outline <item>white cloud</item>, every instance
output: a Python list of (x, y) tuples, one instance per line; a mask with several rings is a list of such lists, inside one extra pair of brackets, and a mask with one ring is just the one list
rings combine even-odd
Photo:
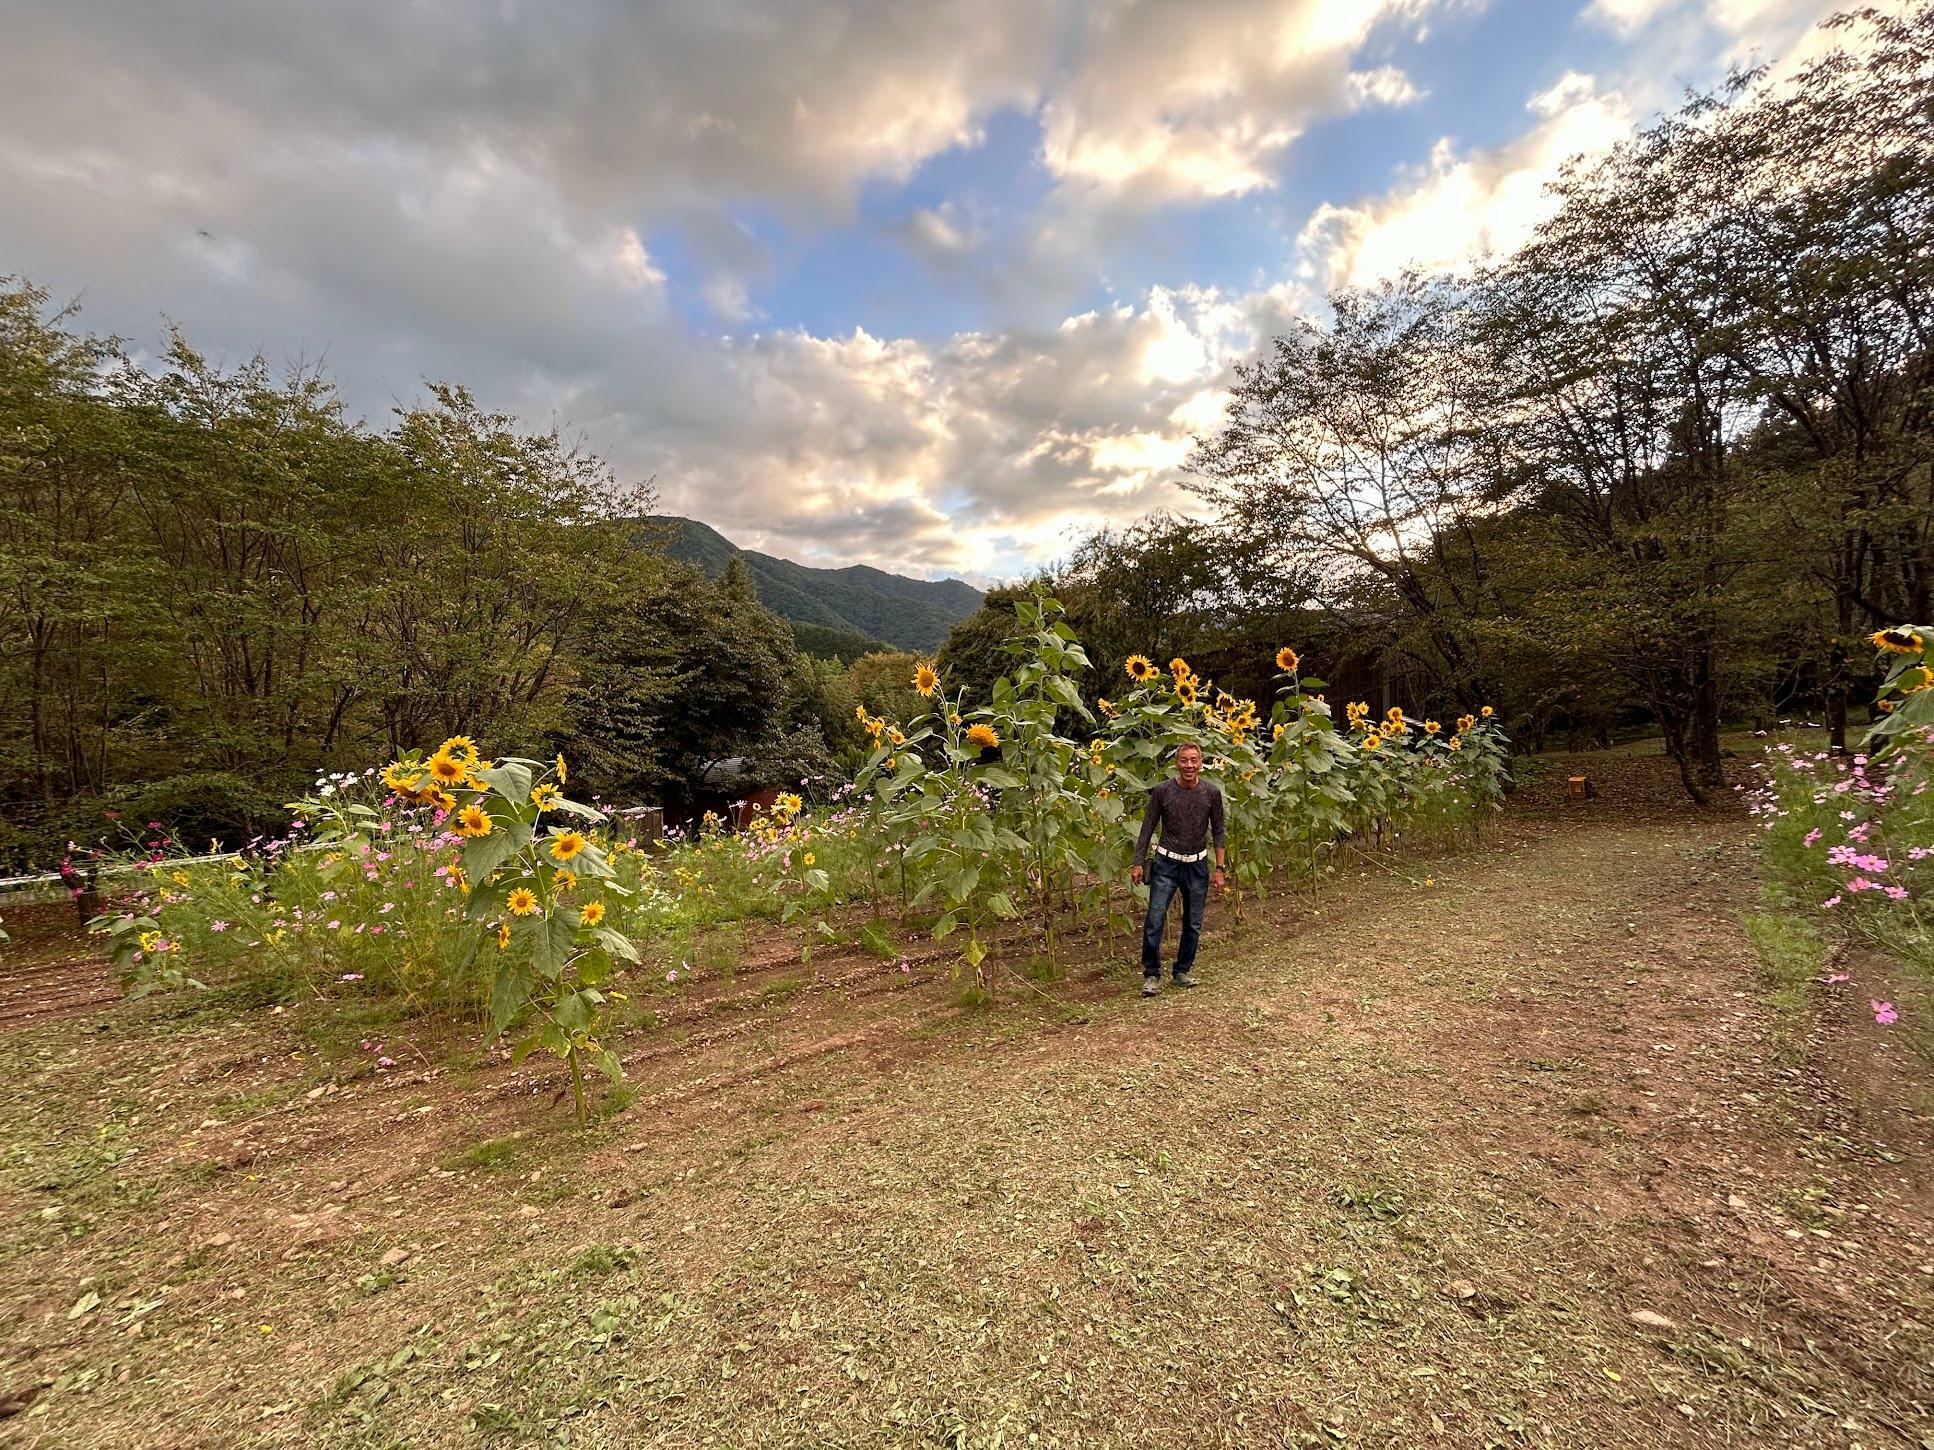
[(1424, 271), (1455, 269), (1491, 254), (1505, 254), (1522, 244), (1553, 207), (1544, 190), (1566, 160), (1575, 155), (1602, 152), (1630, 133), (1635, 116), (1620, 94), (1601, 94), (1592, 78), (1572, 73), (1529, 100), (1526, 107), (1537, 118), (1529, 130), (1503, 147), (1461, 155), (1448, 139), (1438, 141), (1426, 166), (1414, 178), (1380, 198), (1350, 205), (1324, 204), (1313, 213), (1297, 242), (1307, 265), (1324, 286), (1367, 285), (1413, 268)]
[(1096, 7), (1072, 74), (1054, 88), (1043, 108), (1043, 161), (1065, 185), (1146, 203), (1239, 195), (1269, 187), (1280, 155), (1313, 119), (1367, 103), (1402, 104), (1417, 94), (1400, 72), (1388, 67), (1355, 73), (1351, 59), (1378, 24), (1394, 18), (1419, 17), (1434, 7), (1434, 0), (1149, 0), (1145, 3)]

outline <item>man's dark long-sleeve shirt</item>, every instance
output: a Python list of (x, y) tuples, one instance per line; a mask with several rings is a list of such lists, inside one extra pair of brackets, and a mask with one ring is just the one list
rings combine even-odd
[(1204, 779), (1187, 789), (1171, 778), (1154, 787), (1149, 797), (1135, 853), (1134, 865), (1145, 865), (1152, 836), (1159, 821), (1162, 847), (1169, 852), (1190, 856), (1203, 850), (1213, 832), (1213, 844), (1220, 849), (1225, 843), (1223, 797), (1218, 787)]

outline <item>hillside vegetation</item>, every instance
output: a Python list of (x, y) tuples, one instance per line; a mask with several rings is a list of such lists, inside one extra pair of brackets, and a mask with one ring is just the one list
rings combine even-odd
[(754, 551), (741, 550), (709, 526), (688, 518), (657, 516), (649, 521), (665, 530), (667, 553), (704, 570), (710, 577), (720, 577), (734, 554), (745, 559), (760, 602), (783, 618), (916, 651), (935, 651), (946, 639), (952, 626), (981, 607), (982, 592), (959, 580), (922, 581), (859, 565), (835, 569), (810, 567)]

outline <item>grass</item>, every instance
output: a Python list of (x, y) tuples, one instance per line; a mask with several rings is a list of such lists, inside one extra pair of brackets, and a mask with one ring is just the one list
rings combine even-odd
[[(1240, 928), (1212, 914), (1199, 991), (1140, 1002), (1130, 969), (1068, 959), (1058, 980), (1024, 985), (1014, 957), (994, 1004), (956, 1011), (960, 980), (926, 966), (906, 977), (866, 948), (816, 959), (818, 983), (752, 951), (732, 993), (658, 998), (665, 1030), (626, 1039), (632, 1110), (582, 1133), (547, 1108), (554, 1068), (499, 1060), (346, 1077), (319, 1059), (300, 1005), (155, 1036), (138, 1009), (0, 1040), (1, 1203), (12, 1257), (0, 1257), (0, 1307), (33, 1357), (0, 1349), (0, 1393), (31, 1375), (50, 1383), (8, 1430), (41, 1443), (734, 1445), (1544, 1445), (1657, 1444), (1845, 1444), (1841, 1423), (1908, 1424), (1934, 1389), (1934, 1295), (1917, 1269), (1934, 1222), (1897, 1181), (1915, 1129), (1883, 1102), (1853, 1123), (1792, 1067), (1767, 1090), (1766, 1010), (1734, 995), (1763, 971), (1747, 882), (1719, 871), (1688, 889), (1677, 856), (1731, 826), (1565, 828), (1435, 863), (1428, 895), (1388, 876), (1350, 877), (1315, 919), (1291, 893)], [(29, 1214), (80, 1207), (120, 1179), (128, 1189), (81, 1239)], [(210, 1104), (247, 1101), (260, 1115), (204, 1129)], [(255, 1155), (244, 1169), (199, 1170), (229, 1160), (243, 1132)], [(1640, 1307), (1670, 1317), (1673, 1331), (1634, 1326)]]
[(1828, 959), (1829, 944), (1823, 930), (1807, 918), (1775, 907), (1740, 915), (1741, 926), (1757, 954), (1765, 997), (1776, 1013), (1776, 1050), (1782, 1060), (1795, 1061), (1808, 1022), (1813, 985), (1820, 979)]

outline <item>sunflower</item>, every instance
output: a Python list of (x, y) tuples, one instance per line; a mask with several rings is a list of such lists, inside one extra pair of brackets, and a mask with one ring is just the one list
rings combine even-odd
[(884, 768), (890, 772), (897, 768), (897, 757), (889, 756), (884, 760)]
[(789, 818), (798, 815), (803, 809), (803, 800), (798, 794), (787, 792), (775, 796), (774, 807), (775, 812)]
[(1379, 734), (1373, 731), (1365, 736), (1361, 744), (1364, 750), (1375, 751), (1381, 748), (1384, 738)]
[(1215, 709), (1223, 714), (1233, 716), (1237, 708), (1237, 699), (1224, 690), (1216, 690)]
[(1135, 654), (1128, 657), (1125, 663), (1126, 671), (1130, 677), (1138, 682), (1146, 681), (1154, 676), (1157, 672), (1152, 662), (1142, 655)]
[(1276, 740), (1280, 740), (1285, 732), (1285, 726), (1279, 722), (1272, 728), (1272, 741)]
[(1458, 733), (1466, 732), (1473, 728), (1477, 718), (1469, 713), (1459, 717), (1457, 724)]
[(421, 779), (420, 774), (406, 773), (406, 769), (401, 763), (392, 763), (384, 768), (381, 774), (381, 778), (385, 786), (394, 791), (402, 792), (414, 790)]
[(565, 759), (560, 752), (555, 759), (555, 771), (559, 785), (568, 782), (568, 771)]
[(429, 763), (429, 772), (434, 781), (445, 786), (458, 784), (466, 780), (469, 774), (468, 764), (441, 753), (432, 757)]
[(497, 944), (500, 950), (508, 949), (511, 941), (511, 928), (508, 922), (499, 925), (497, 936)]
[(994, 748), (1000, 745), (1001, 739), (994, 727), (983, 722), (972, 725), (965, 733), (968, 741), (983, 748)]
[(1918, 693), (1934, 686), (1934, 671), (1924, 665), (1911, 668), (1902, 673), (1896, 683), (1904, 694)]
[(869, 718), (865, 705), (862, 703), (855, 706), (855, 719), (862, 724), (866, 724)]
[(957, 712), (949, 712), (948, 719), (949, 724), (956, 727), (960, 725), (962, 721), (961, 715)]
[(567, 868), (559, 867), (553, 872), (552, 879), (553, 890), (558, 894), (568, 894), (575, 890), (578, 884), (578, 879), (575, 873)]
[(1107, 698), (1098, 698), (1097, 707), (1105, 717), (1114, 718), (1118, 713), (1116, 707)]
[(549, 847), (550, 856), (559, 861), (569, 861), (582, 853), (586, 846), (586, 838), (579, 832), (573, 830), (559, 833), (554, 836)]
[(808, 851), (801, 856), (802, 865), (806, 867), (812, 867), (816, 861), (815, 853)]
[(1487, 704), (1481, 707), (1480, 714), (1484, 719), (1489, 719), (1493, 717), (1494, 713), (1493, 707)]
[(537, 786), (530, 792), (530, 799), (541, 812), (549, 811), (554, 807), (561, 794), (555, 785), (545, 783)]
[(1192, 673), (1189, 665), (1185, 658), (1178, 656), (1171, 659), (1168, 663), (1168, 669), (1170, 674), (1178, 678), (1186, 677)]
[(930, 662), (922, 661), (916, 667), (913, 678), (914, 689), (923, 697), (932, 697), (938, 685), (938, 676), (934, 667)]
[(539, 900), (535, 892), (525, 887), (512, 889), (506, 900), (506, 907), (515, 916), (528, 916), (536, 914), (539, 909)]
[(1461, 735), (1452, 735), (1447, 743), (1450, 750), (1455, 751), (1461, 751), (1462, 745), (1462, 739)]
[(603, 920), (607, 910), (601, 901), (592, 901), (584, 904), (581, 909), (579, 915), (581, 925), (588, 927), (597, 927)]
[(1197, 701), (1197, 686), (1189, 680), (1183, 680), (1176, 688), (1177, 695), (1185, 705), (1194, 706)]
[(1300, 660), (1294, 649), (1286, 646), (1276, 652), (1275, 662), (1279, 670), (1285, 673), (1294, 673), (1299, 667)]
[(1394, 705), (1385, 712), (1385, 718), (1390, 721), (1401, 722), (1404, 718), (1404, 712), (1401, 706)]
[(1921, 636), (1905, 629), (1897, 628), (1887, 628), (1874, 633), (1870, 638), (1872, 643), (1882, 651), (1907, 654), (1920, 653), (1925, 646)]
[(885, 731), (887, 723), (882, 717), (870, 717), (865, 723), (866, 731), (877, 745)]
[(480, 761), (480, 753), (473, 739), (464, 735), (457, 735), (449, 738), (440, 746), (437, 754), (454, 760), (467, 767), (474, 766)]
[(431, 784), (423, 790), (419, 797), (420, 802), (431, 806), (438, 811), (447, 812), (455, 808), (457, 804), (456, 799), (439, 785)]
[(494, 827), (494, 823), (488, 812), (481, 807), (473, 804), (462, 808), (457, 816), (457, 829), (459, 834), (469, 837), (481, 837), (489, 834)]
[(1435, 720), (1426, 720), (1423, 727), (1426, 733), (1433, 736), (1439, 733), (1441, 729), (1440, 723)]
[(906, 738), (903, 732), (896, 727), (890, 727), (886, 733), (893, 746), (898, 746), (904, 744)]

